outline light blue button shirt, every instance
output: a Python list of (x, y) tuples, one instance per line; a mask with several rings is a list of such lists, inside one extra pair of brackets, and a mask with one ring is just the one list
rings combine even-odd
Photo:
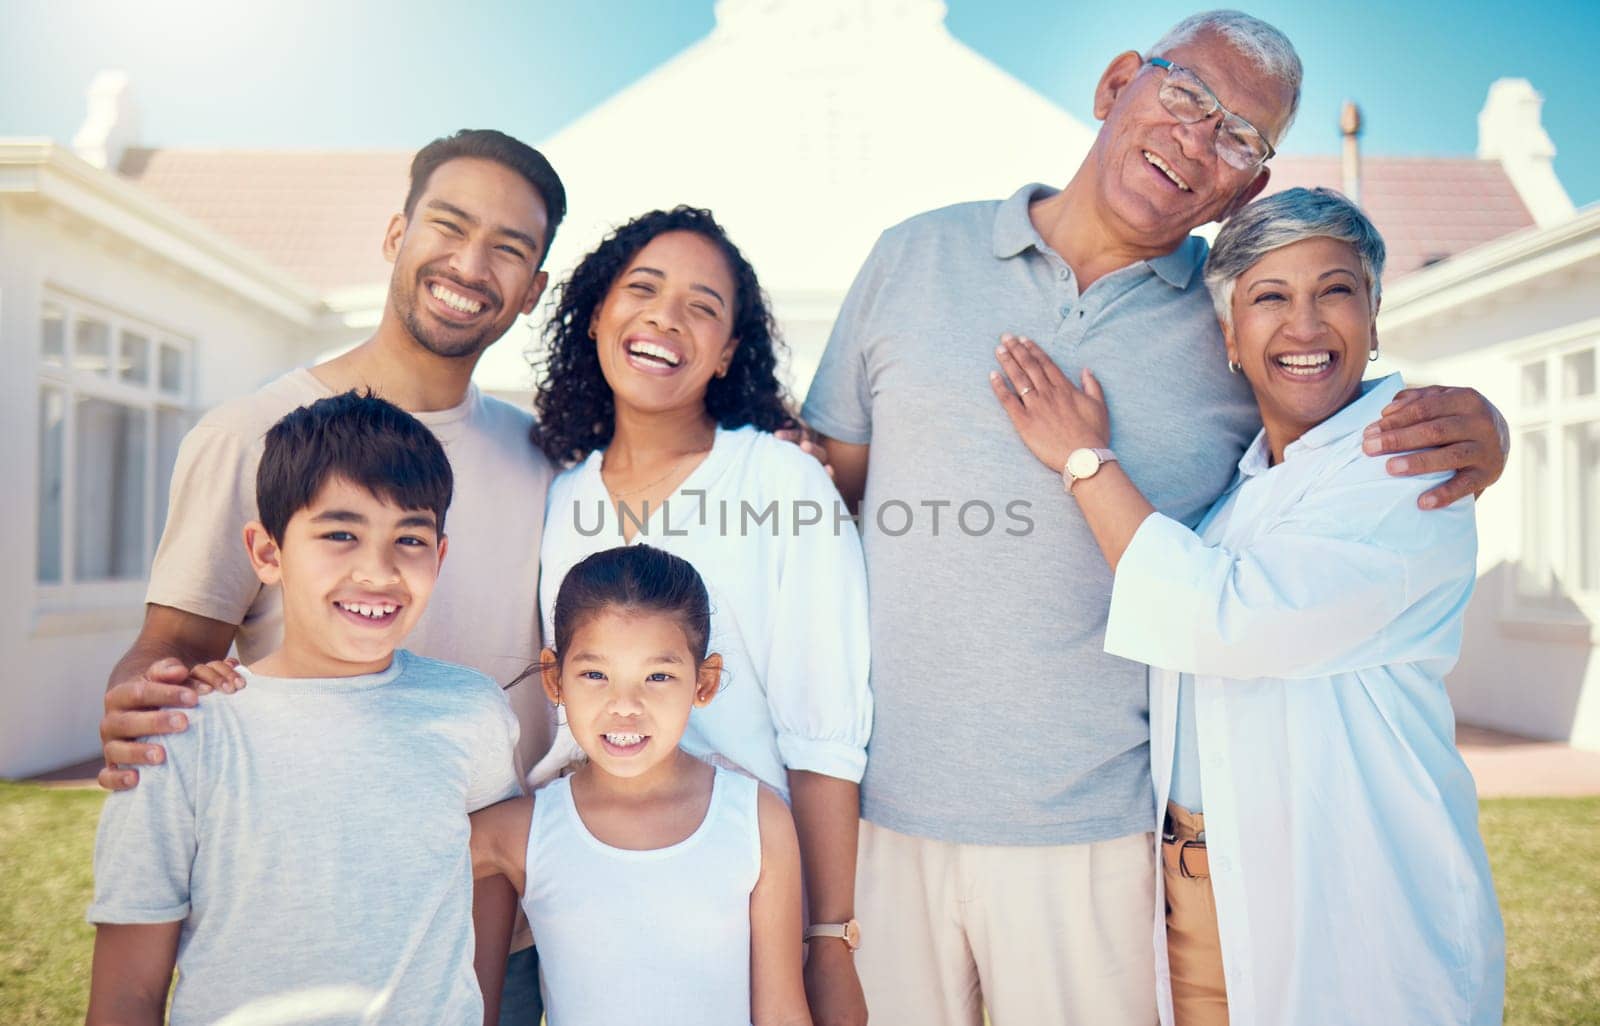
[[(1476, 524), (1470, 498), (1442, 511), (1420, 511), (1416, 497), (1442, 477), (1396, 478), (1361, 451), (1362, 431), (1402, 387), (1393, 376), (1363, 385), (1363, 396), (1286, 448), (1283, 462), (1270, 467), (1264, 432), (1242, 458), (1235, 481), (1195, 531), (1157, 513), (1142, 523), (1117, 568), (1106, 639), (1106, 651), (1151, 664), (1152, 769), (1159, 809), (1172, 793), (1180, 680), (1192, 676), (1193, 760), (1183, 772), (1199, 776), (1233, 1026), (1375, 1023), (1500, 1023), (1504, 988), (1504, 934), (1478, 825), (1474, 783), (1454, 745), (1454, 719), (1442, 680), (1459, 654), (1463, 614), (1475, 577)], [(1163, 1021), (1172, 1021), (1163, 919), (1154, 923)]]

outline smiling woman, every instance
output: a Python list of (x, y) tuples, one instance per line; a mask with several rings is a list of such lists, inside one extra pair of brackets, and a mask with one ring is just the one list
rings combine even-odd
[(1221, 229), (1206, 272), (1233, 369), (1247, 375), (1264, 423), (1227, 490), (1194, 530), (1156, 511), (1114, 459), (1109, 414), (1099, 384), (1086, 370), (1081, 392), (1030, 341), (1007, 340), (994, 382), (997, 397), (1036, 456), (1053, 468), (1065, 465), (1069, 488), (1115, 576), (1104, 650), (1151, 665), (1149, 710), (1156, 807), (1166, 814), (1156, 887), (1158, 992), (1175, 1026), (1255, 1022), (1314, 1024), (1426, 1022), (1479, 1026), (1500, 1022), (1505, 970), (1503, 930), (1477, 821), (1473, 781), (1453, 743), (1454, 718), (1442, 681), (1460, 652), (1463, 613), (1474, 583), (1476, 534), (1470, 499), (1434, 513), (1418, 509), (1417, 493), (1441, 477), (1395, 478), (1362, 450), (1362, 429), (1400, 390), (1398, 376), (1364, 382), (1384, 263), (1384, 243), (1357, 206), (1327, 190), (1292, 189), (1255, 203)]
[[(715, 700), (691, 713), (681, 746), (697, 757), (753, 775), (793, 803), (811, 924), (841, 930), (826, 937), (852, 937), (859, 797), (873, 706), (867, 684), (866, 583), (860, 542), (826, 471), (810, 455), (770, 434), (792, 420), (775, 372), (779, 345), (755, 271), (707, 211), (683, 207), (645, 214), (623, 226), (580, 263), (560, 291), (534, 404), (540, 417), (536, 439), (553, 461), (571, 465), (550, 487), (541, 557), (540, 594), (547, 638), (553, 637), (556, 596), (567, 573), (597, 551), (647, 540), (694, 565), (711, 595), (713, 645), (725, 662), (726, 685)], [(866, 1012), (848, 941), (815, 943), (804, 971), (818, 1020), (862, 1021)], [(570, 730), (564, 730), (535, 776), (552, 775), (578, 752)], [(746, 510), (762, 511), (751, 529)]]

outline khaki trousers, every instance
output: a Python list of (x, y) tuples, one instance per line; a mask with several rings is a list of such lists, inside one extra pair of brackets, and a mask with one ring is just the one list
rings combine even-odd
[(963, 845), (908, 836), (862, 821), (858, 858), (857, 910), (864, 938), (856, 960), (873, 1026), (981, 1026), (985, 1006), (993, 1026), (1153, 1026), (1157, 1021), (1154, 962), (1150, 931), (1154, 915), (1154, 841), (1148, 833), (1103, 842), (1060, 846), (999, 846)]
[(1166, 933), (1175, 1026), (1227, 1026), (1229, 1017), (1216, 907), (1210, 882), (1203, 817), (1173, 803), (1169, 803), (1162, 845), (1162, 858), (1166, 900)]

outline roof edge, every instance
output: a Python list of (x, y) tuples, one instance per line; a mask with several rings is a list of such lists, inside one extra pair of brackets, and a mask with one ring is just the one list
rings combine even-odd
[(32, 138), (0, 138), (0, 196), (32, 194), (83, 217), (283, 318), (300, 327), (313, 328), (326, 306), (314, 289), (241, 246), (175, 210), (114, 172), (98, 168), (52, 140)]
[(1600, 255), (1600, 202), (1578, 211), (1568, 220), (1546, 228), (1534, 225), (1463, 252), (1443, 262), (1414, 271), (1385, 289), (1380, 327), (1391, 330), (1412, 325), (1460, 302), (1459, 289), (1471, 289), (1470, 299), (1475, 300), (1593, 256)]

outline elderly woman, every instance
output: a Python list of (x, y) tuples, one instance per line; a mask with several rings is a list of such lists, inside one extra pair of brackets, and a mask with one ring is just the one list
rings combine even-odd
[(1504, 982), (1503, 929), (1478, 828), (1475, 786), (1453, 743), (1453, 715), (1442, 681), (1459, 653), (1463, 612), (1474, 583), (1476, 538), (1471, 499), (1434, 513), (1417, 508), (1426, 478), (1396, 478), (1362, 452), (1362, 430), (1402, 387), (1398, 375), (1363, 382), (1363, 369), (1379, 350), (1375, 327), (1385, 246), (1357, 207), (1331, 191), (1294, 189), (1257, 202), (1231, 219), (1218, 237), (1205, 274), (1223, 330), (1229, 368), (1249, 379), (1264, 428), (1244, 456), (1232, 484), (1194, 530), (1155, 511), (1114, 458), (1108, 411), (1099, 384), (1086, 369), (1079, 389), (1031, 342), (1007, 338), (995, 389), (1031, 451), (1064, 476), (1116, 577), (1105, 646), (1110, 653), (1151, 664), (1152, 765), (1158, 809), (1165, 809), (1156, 936), (1163, 1022), (1248, 1025), (1500, 1023)]

